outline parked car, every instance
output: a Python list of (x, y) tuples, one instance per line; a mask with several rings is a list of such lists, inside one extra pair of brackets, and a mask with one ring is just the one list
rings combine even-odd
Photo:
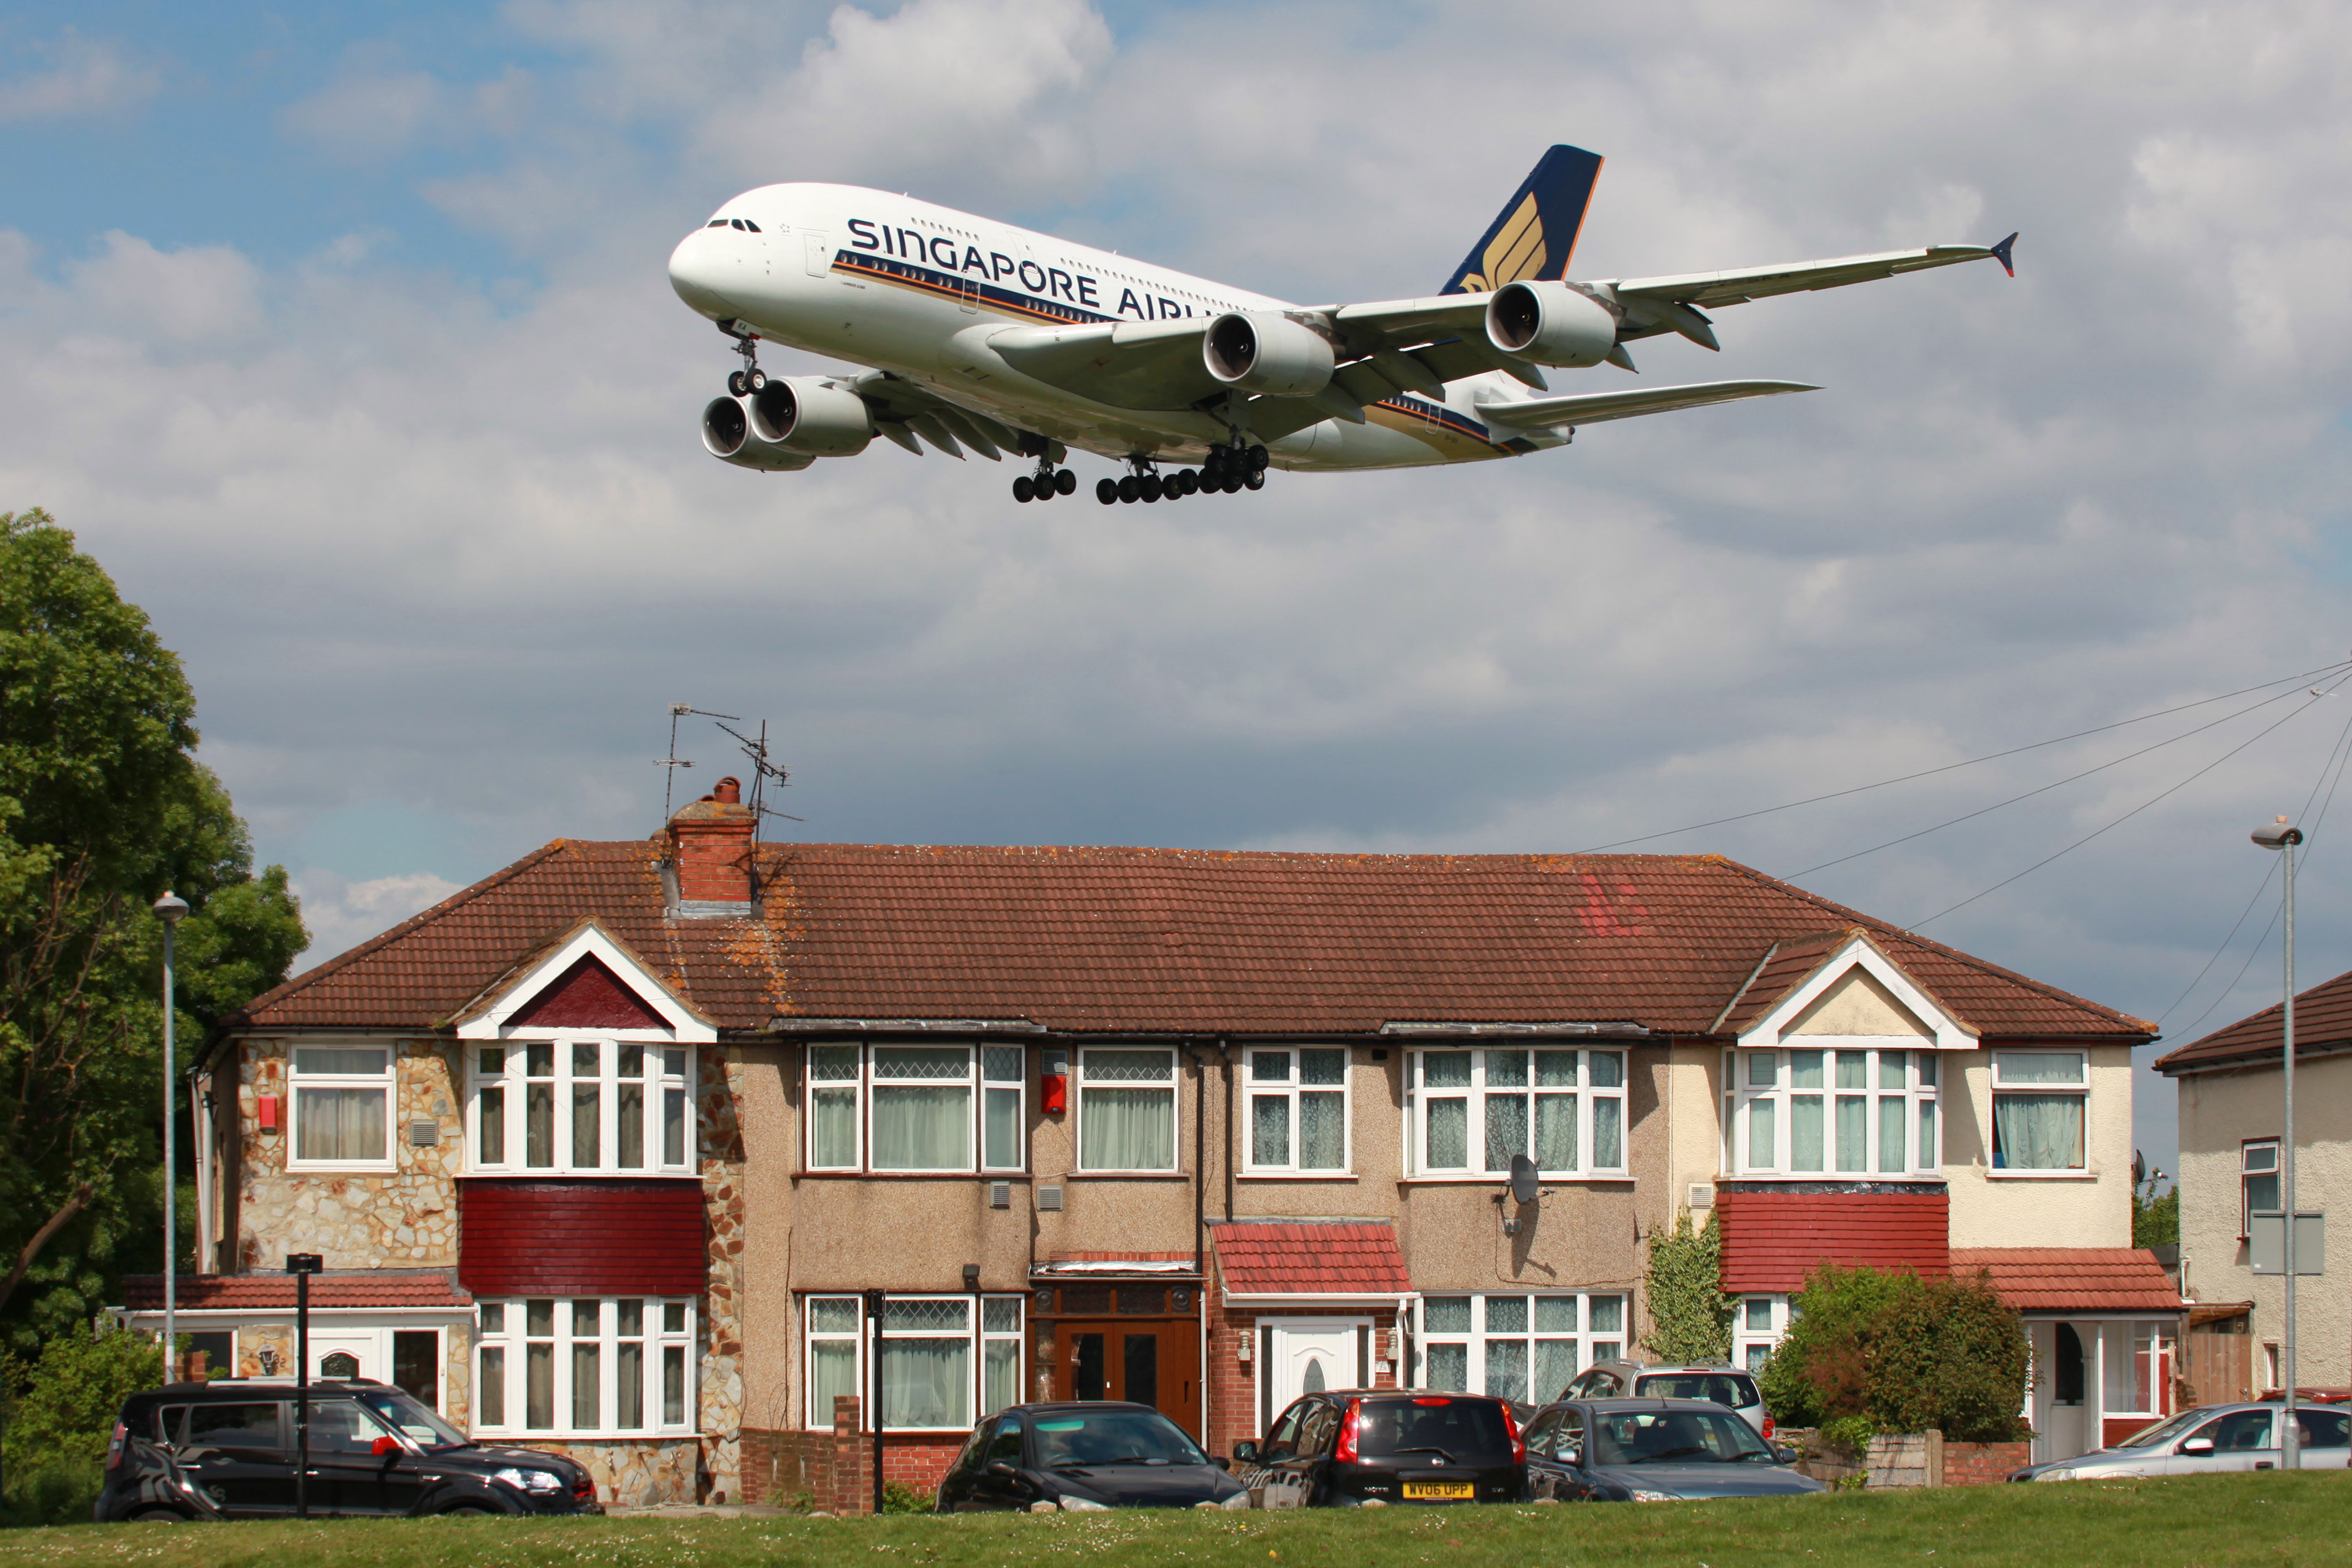
[(1011, 1407), (978, 1424), (937, 1489), (935, 1508), (941, 1512), (1027, 1510), (1043, 1501), (1070, 1511), (1095, 1511), (1118, 1507), (1191, 1507), (1205, 1501), (1234, 1510), (1249, 1508), (1249, 1492), (1221, 1460), (1212, 1459), (1174, 1423), (1149, 1405), (1120, 1401), (1036, 1403)]
[[(2010, 1475), (2011, 1481), (2053, 1481), (2272, 1469), (2282, 1463), (2282, 1403), (2256, 1401), (2200, 1406), (2150, 1426), (2117, 1444), (2095, 1452), (2025, 1467)], [(2295, 1415), (2300, 1434), (2302, 1468), (2344, 1470), (2352, 1456), (2352, 1413), (2340, 1406), (2315, 1407), (2298, 1405)]]
[(1793, 1452), (1765, 1442), (1738, 1412), (1706, 1400), (1600, 1399), (1562, 1401), (1541, 1412), (1527, 1433), (1527, 1458), (1530, 1496), (1564, 1501), (1653, 1501), (1815, 1493), (1828, 1489), (1790, 1468)]
[(1283, 1411), (1262, 1443), (1236, 1443), (1233, 1459), (1266, 1508), (1519, 1501), (1525, 1495), (1527, 1453), (1507, 1401), (1490, 1396), (1389, 1389), (1325, 1392), (1304, 1396)]
[(1559, 1399), (1648, 1398), (1706, 1400), (1738, 1411), (1758, 1433), (1769, 1442), (1776, 1427), (1753, 1375), (1726, 1362), (1653, 1363), (1622, 1359), (1597, 1363), (1553, 1397)]
[[(593, 1514), (602, 1512), (589, 1472), (571, 1459), (534, 1450), (478, 1446), (403, 1390), (375, 1382), (354, 1380), (310, 1384), (308, 1508), (326, 1515)], [(169, 1521), (287, 1516), (297, 1510), (296, 1389), (289, 1380), (224, 1380), (171, 1384), (125, 1400), (109, 1446), (103, 1485), (92, 1516), (100, 1522), (131, 1520)]]

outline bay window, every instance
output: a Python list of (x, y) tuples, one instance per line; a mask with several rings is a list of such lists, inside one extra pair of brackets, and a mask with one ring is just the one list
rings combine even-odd
[(1933, 1050), (1810, 1047), (1726, 1052), (1725, 1174), (1885, 1176), (1929, 1175), (1940, 1171), (1940, 1059)]
[(2007, 1171), (2077, 1172), (2085, 1170), (2086, 1055), (2080, 1051), (1996, 1051), (1992, 1061), (1993, 1169)]
[(692, 1169), (691, 1048), (604, 1039), (567, 1039), (468, 1047), (470, 1169), (492, 1171), (593, 1173), (651, 1172), (684, 1174)]
[[(885, 1298), (879, 1333), (882, 1417), (889, 1429), (961, 1430), (1021, 1400), (1024, 1299), (1018, 1296), (892, 1295)], [(810, 1296), (805, 1302), (806, 1426), (829, 1429), (836, 1395), (859, 1395), (862, 1410), (871, 1398), (867, 1369), (877, 1341), (861, 1296)]]
[(1349, 1051), (1344, 1048), (1255, 1049), (1248, 1052), (1248, 1173), (1345, 1173), (1349, 1164)]
[(940, 1172), (1018, 1171), (1024, 1165), (1024, 1049), (1020, 1046), (924, 1043), (902, 1045), (842, 1043), (810, 1046), (806, 1068), (806, 1168), (814, 1171)]
[(1625, 1174), (1626, 1073), (1624, 1051), (1558, 1048), (1472, 1048), (1415, 1051), (1408, 1063), (1409, 1175), (1507, 1175), (1514, 1155), (1528, 1154), (1544, 1177), (1609, 1176)]
[(1177, 1128), (1175, 1053), (1170, 1049), (1086, 1048), (1079, 1051), (1077, 1096), (1079, 1168), (1087, 1171), (1173, 1172), (1176, 1168)]
[(2242, 1145), (2241, 1172), (2242, 1202), (2241, 1237), (2251, 1236), (2251, 1218), (2257, 1214), (2283, 1214), (2279, 1164), (2279, 1142), (2273, 1139), (2245, 1142)]
[(695, 1427), (695, 1308), (691, 1300), (624, 1296), (620, 1298), (535, 1298), (479, 1303), (473, 1428), (475, 1432), (583, 1437), (690, 1433)]
[(1427, 1296), (1419, 1302), (1417, 1373), (1411, 1385), (1436, 1392), (1478, 1393), (1540, 1405), (1558, 1398), (1574, 1376), (1594, 1362), (1616, 1359), (1623, 1352), (1626, 1298), (1620, 1294), (1546, 1294), (1542, 1295)]
[(386, 1046), (296, 1046), (291, 1048), (289, 1080), (291, 1121), (288, 1168), (294, 1170), (327, 1168), (391, 1170), (394, 1163), (392, 1137), (394, 1053)]

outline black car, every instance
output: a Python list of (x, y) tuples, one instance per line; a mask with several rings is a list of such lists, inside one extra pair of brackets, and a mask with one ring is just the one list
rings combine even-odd
[[(366, 1380), (310, 1384), (307, 1506), (313, 1514), (363, 1515), (602, 1513), (589, 1472), (568, 1458), (533, 1450), (477, 1446), (403, 1390)], [(172, 1384), (126, 1400), (109, 1445), (104, 1484), (92, 1515), (99, 1522), (287, 1517), (297, 1508), (296, 1390), (290, 1381), (226, 1380)]]
[(1265, 1508), (1519, 1501), (1526, 1492), (1526, 1449), (1507, 1403), (1493, 1396), (1392, 1390), (1329, 1391), (1306, 1395), (1286, 1409), (1262, 1443), (1237, 1443), (1233, 1456), (1252, 1486), (1261, 1488)]
[(1149, 1405), (1124, 1402), (1089, 1401), (1032, 1404), (1009, 1407), (978, 1425), (940, 1485), (934, 1505), (940, 1512), (1030, 1510), (1042, 1503), (1070, 1511), (1097, 1511), (1117, 1507), (1193, 1507), (1204, 1502), (1233, 1510), (1249, 1507), (1249, 1492), (1219, 1460), (1212, 1459), (1173, 1422)]
[(1827, 1488), (1790, 1468), (1793, 1451), (1767, 1444), (1739, 1413), (1709, 1400), (1606, 1399), (1561, 1401), (1545, 1408), (1529, 1426), (1526, 1434), (1528, 1484), (1532, 1498), (1569, 1501), (1651, 1501), (1816, 1493)]

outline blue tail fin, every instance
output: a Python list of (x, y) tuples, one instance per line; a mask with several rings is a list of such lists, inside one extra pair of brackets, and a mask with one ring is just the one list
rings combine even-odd
[(1440, 292), (1482, 292), (1518, 279), (1561, 279), (1572, 253), (1603, 158), (1579, 148), (1560, 143), (1549, 150)]

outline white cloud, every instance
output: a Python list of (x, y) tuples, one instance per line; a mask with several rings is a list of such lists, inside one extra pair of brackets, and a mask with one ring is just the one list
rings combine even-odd
[(151, 98), (160, 87), (156, 69), (132, 62), (114, 43), (87, 38), (68, 26), (55, 38), (26, 50), (47, 65), (0, 80), (0, 121), (78, 118), (119, 112)]
[(352, 881), (322, 868), (308, 868), (291, 879), (312, 943), (294, 963), (291, 973), (297, 973), (352, 948), (460, 890), (461, 885), (428, 873), (413, 873)]

